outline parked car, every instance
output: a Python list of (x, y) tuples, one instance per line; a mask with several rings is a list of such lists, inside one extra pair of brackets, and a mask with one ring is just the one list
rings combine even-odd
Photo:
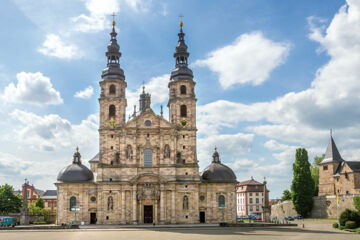
[(13, 227), (16, 226), (17, 223), (16, 222), (14, 218), (12, 217), (2, 217), (0, 220), (0, 226), (3, 227), (11, 227), (9, 226)]
[(289, 221), (294, 221), (294, 218), (290, 217), (292, 216), (288, 216), (283, 219)]
[(300, 215), (296, 215), (295, 214), (294, 219), (302, 219), (304, 218)]
[(250, 215), (250, 219), (253, 220), (261, 220), (261, 216), (257, 215)]
[(238, 216), (238, 219), (245, 220), (251, 219), (250, 218), (250, 216), (246, 215), (242, 215)]

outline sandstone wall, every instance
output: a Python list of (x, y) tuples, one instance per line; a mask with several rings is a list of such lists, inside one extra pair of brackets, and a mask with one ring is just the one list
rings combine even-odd
[[(321, 196), (313, 197), (313, 208), (310, 217), (315, 218), (337, 218), (337, 206), (336, 195), (331, 195), (329, 196)], [(271, 216), (274, 217), (283, 218), (286, 216), (292, 216), (298, 215), (293, 208), (293, 203), (290, 201), (285, 201), (280, 203), (272, 205), (271, 210)], [(356, 196), (360, 196), (360, 195), (351, 195), (339, 195), (339, 208), (338, 212), (339, 216), (346, 208), (350, 209), (355, 210), (353, 202), (353, 197)]]

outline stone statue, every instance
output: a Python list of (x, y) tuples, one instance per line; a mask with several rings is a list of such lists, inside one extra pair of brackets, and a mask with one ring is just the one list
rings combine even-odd
[(128, 145), (127, 148), (126, 155), (127, 159), (132, 159), (132, 153), (133, 155), (132, 150), (132, 149), (131, 145)]
[(108, 199), (108, 210), (113, 210), (113, 198), (110, 196)]
[(170, 148), (168, 144), (166, 144), (164, 150), (164, 158), (170, 158)]
[(188, 197), (185, 195), (183, 199), (183, 210), (188, 210)]

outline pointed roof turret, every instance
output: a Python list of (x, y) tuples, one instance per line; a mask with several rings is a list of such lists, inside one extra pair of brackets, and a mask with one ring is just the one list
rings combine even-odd
[(143, 81), (143, 88), (142, 86), (143, 91), (140, 95), (139, 104), (139, 109), (141, 112), (149, 108), (150, 108), (151, 102), (151, 95), (149, 93), (145, 93), (145, 86)]
[(325, 151), (325, 156), (321, 163), (320, 164), (327, 163), (336, 162), (334, 163), (339, 163), (343, 161), (344, 161), (341, 156), (337, 148), (334, 140), (332, 136), (332, 134), (330, 131), (330, 137), (326, 152)]
[[(188, 58), (190, 54), (187, 50), (188, 48), (186, 44), (185, 43), (184, 37), (185, 33), (183, 31), (183, 23), (181, 19), (179, 26), (180, 26), (180, 30), (178, 34), (178, 43), (175, 50), (174, 57), (176, 62), (175, 67), (176, 68), (172, 70), (171, 75), (171, 80), (188, 79), (193, 79), (193, 75), (192, 70), (188, 68)], [(179, 16), (182, 17), (182, 15)]]
[[(112, 26), (112, 31), (110, 34), (111, 37), (110, 42), (107, 47), (106, 58), (107, 56), (107, 67), (103, 70), (102, 74), (102, 78), (105, 79), (114, 79), (125, 80), (124, 72), (120, 67), (120, 61), (119, 61), (121, 56), (120, 47), (117, 42), (116, 38), (117, 34), (115, 30), (115, 22), (113, 19)], [(115, 17), (115, 15), (112, 16)]]

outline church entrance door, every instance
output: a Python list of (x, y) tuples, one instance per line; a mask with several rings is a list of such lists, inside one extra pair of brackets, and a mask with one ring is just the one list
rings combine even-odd
[(200, 214), (200, 223), (205, 223), (205, 212), (201, 211)]
[(144, 205), (144, 223), (153, 223), (153, 206), (151, 205)]
[(90, 224), (96, 224), (97, 218), (96, 217), (96, 213), (90, 213)]

